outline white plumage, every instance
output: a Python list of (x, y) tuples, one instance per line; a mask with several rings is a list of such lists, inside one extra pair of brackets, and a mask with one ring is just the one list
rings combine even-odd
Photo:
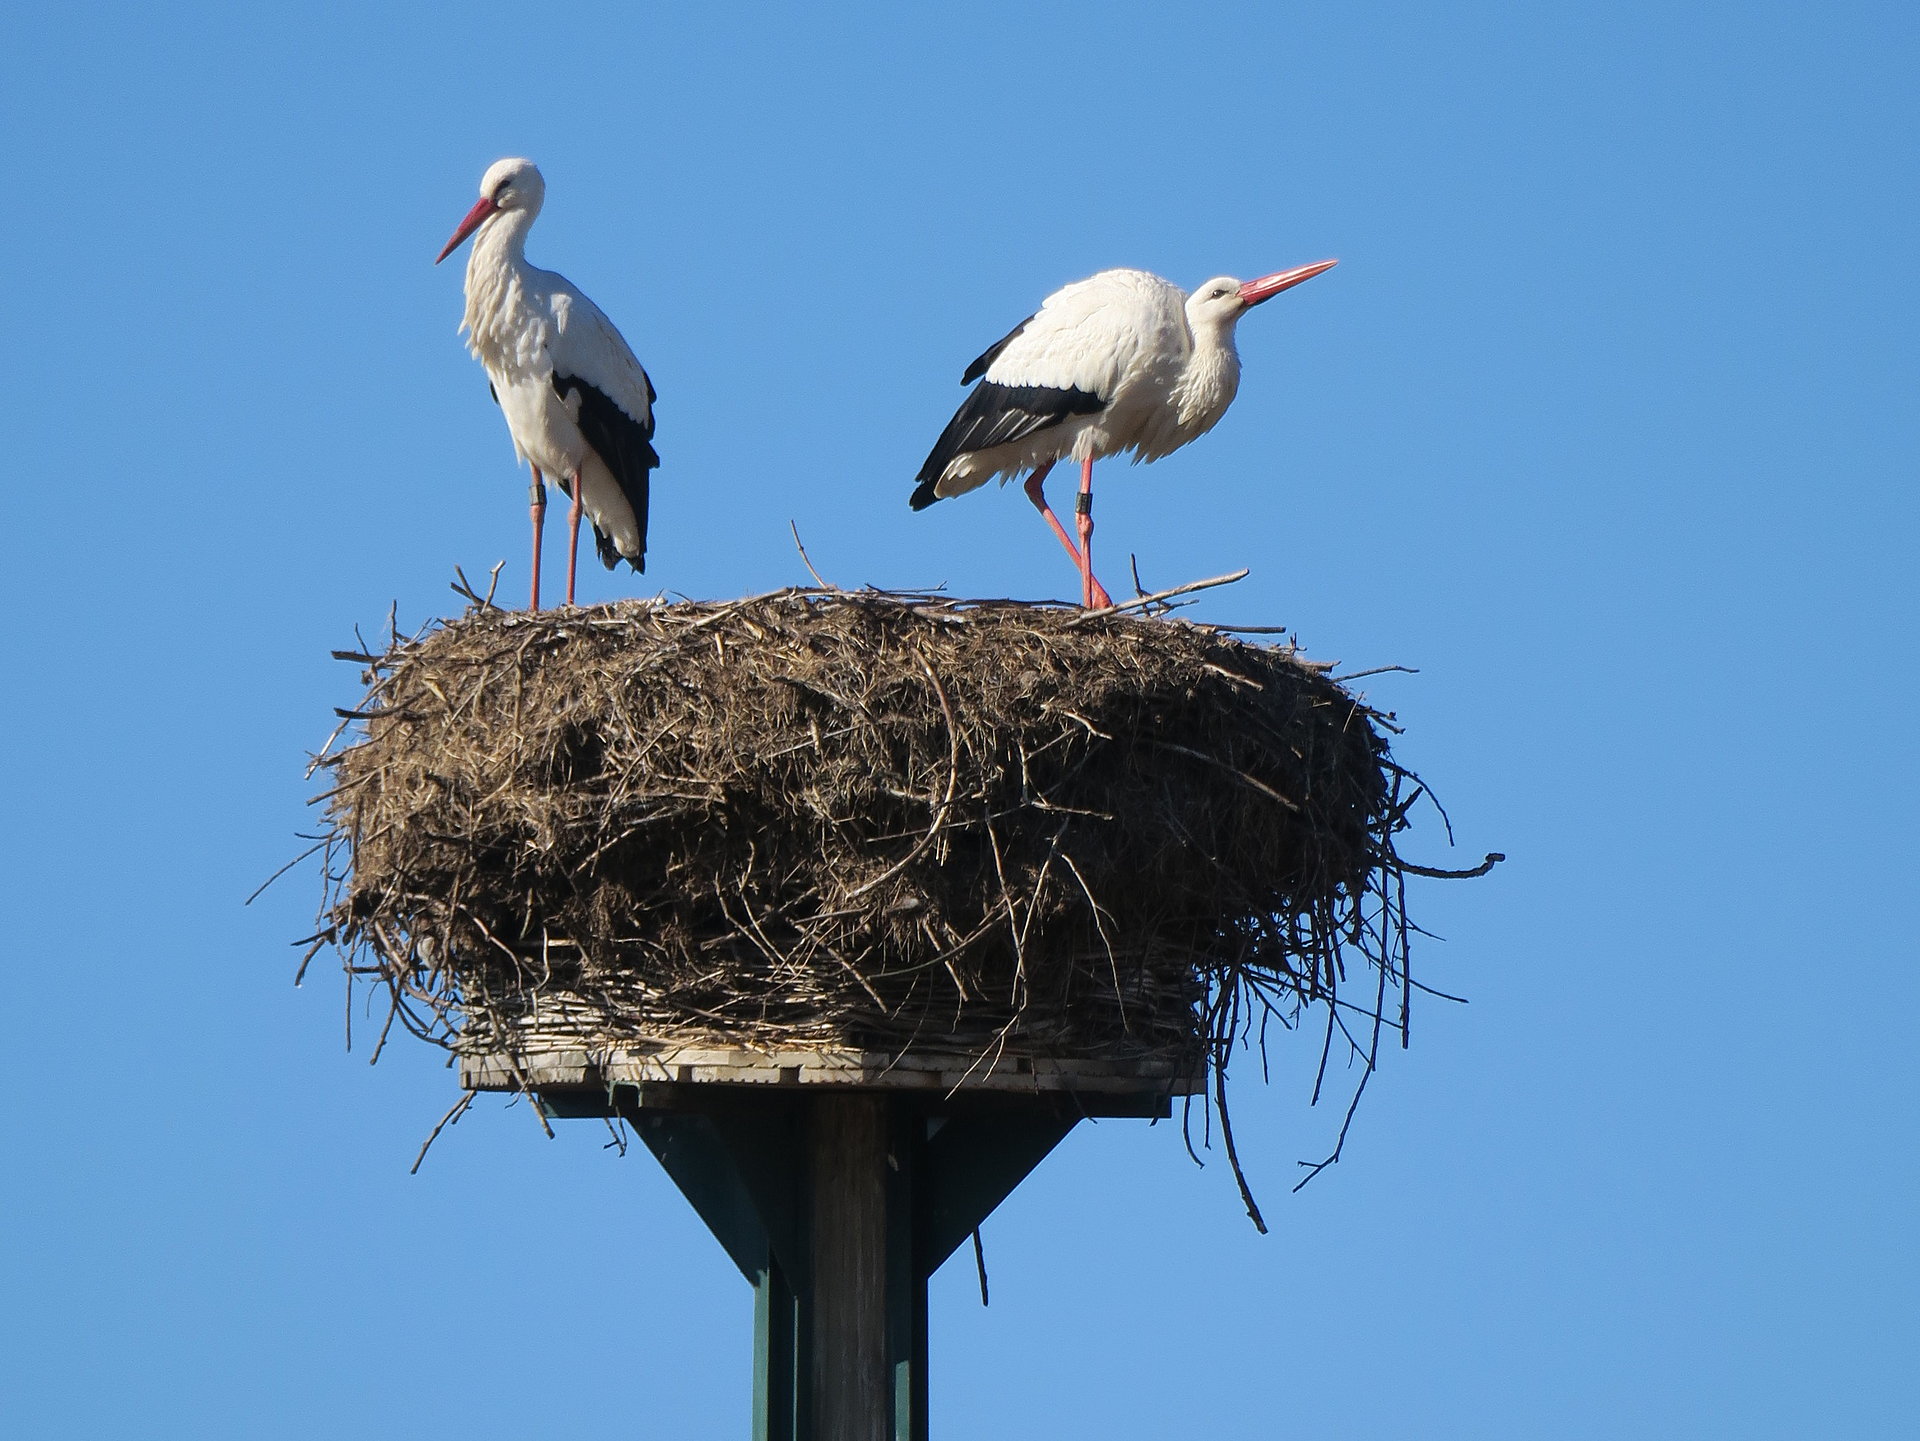
[[(519, 456), (535, 469), (535, 602), (537, 606), (538, 543), (544, 497), (540, 474), (552, 475), (567, 490), (578, 477), (581, 504), (592, 522), (601, 559), (610, 569), (623, 557), (637, 571), (644, 569), (650, 472), (659, 462), (652, 445), (654, 391), (648, 376), (619, 332), (595, 304), (561, 275), (528, 264), (524, 252), (526, 237), (544, 202), (545, 185), (539, 169), (528, 159), (504, 159), (491, 166), (481, 181), (480, 200), (448, 243), (441, 259), (477, 230), (465, 277), (465, 309), (462, 326), (471, 351), (484, 367)], [(572, 601), (572, 563), (570, 558), (568, 600)]]
[[(1205, 433), (1222, 417), (1237, 393), (1241, 367), (1234, 341), (1236, 323), (1248, 308), (1334, 265), (1329, 260), (1245, 282), (1219, 277), (1188, 294), (1166, 280), (1141, 270), (1111, 269), (1057, 290), (1035, 313), (967, 368), (961, 383), (981, 382), (956, 412), (921, 468), (911, 502), (915, 510), (976, 488), (992, 478), (1030, 474), (1026, 489), (1083, 571), (1083, 600), (1106, 604), (1085, 552), (1091, 537), (1091, 464), (1097, 458), (1130, 452), (1135, 462), (1156, 460)], [(1069, 458), (1082, 466), (1078, 549), (1045, 502), (1040, 486), (1052, 464)]]

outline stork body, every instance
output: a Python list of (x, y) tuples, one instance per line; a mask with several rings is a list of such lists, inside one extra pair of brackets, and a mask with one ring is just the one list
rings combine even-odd
[[(1204, 434), (1219, 421), (1237, 393), (1241, 367), (1234, 340), (1236, 322), (1248, 308), (1332, 266), (1329, 260), (1244, 283), (1222, 277), (1189, 293), (1145, 271), (1115, 268), (1063, 288), (963, 372), (962, 385), (979, 382), (945, 428), (920, 470), (910, 504), (917, 510), (999, 478), (1027, 474), (1026, 490), (1081, 570), (1083, 605), (1112, 604), (1091, 569), (1091, 476), (1094, 459), (1131, 452), (1135, 462), (1156, 460)], [(1077, 547), (1045, 501), (1042, 486), (1050, 467), (1068, 458), (1081, 469)]]
[(498, 161), (481, 180), (481, 197), (439, 257), (475, 235), (465, 277), (464, 330), (470, 350), (483, 365), (518, 454), (532, 468), (533, 570), (532, 605), (539, 606), (540, 544), (545, 505), (544, 474), (563, 483), (572, 497), (567, 602), (573, 604), (579, 523), (590, 516), (599, 557), (610, 570), (624, 558), (636, 572), (645, 570), (650, 473), (659, 463), (653, 445), (655, 388), (629, 346), (604, 313), (564, 277), (526, 262), (525, 239), (544, 199), (544, 180), (530, 160)]

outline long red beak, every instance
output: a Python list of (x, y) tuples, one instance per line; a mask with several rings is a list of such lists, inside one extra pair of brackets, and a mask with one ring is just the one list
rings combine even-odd
[(1330, 259), (1270, 274), (1244, 283), (1239, 292), (1246, 306), (1256, 305), (1335, 266), (1339, 261)]
[(450, 254), (478, 228), (481, 223), (498, 209), (493, 200), (483, 196), (467, 214), (435, 260), (436, 266)]

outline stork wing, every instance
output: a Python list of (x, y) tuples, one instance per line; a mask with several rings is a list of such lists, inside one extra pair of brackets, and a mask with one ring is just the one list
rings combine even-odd
[[(592, 301), (571, 287), (554, 295), (555, 332), (551, 345), (553, 390), (564, 400), (577, 391), (579, 403), (576, 419), (582, 433), (621, 487), (635, 518), (640, 540), (640, 556), (628, 558), (636, 571), (644, 570), (651, 472), (660, 462), (652, 443), (655, 428), (652, 406), (658, 397), (648, 376), (619, 332)], [(611, 570), (621, 557), (610, 539), (595, 526), (595, 538), (601, 560)]]
[[(647, 535), (651, 469), (658, 466), (658, 457), (650, 441), (651, 425), (644, 428), (602, 391), (577, 377), (565, 376), (556, 368), (552, 377), (553, 390), (575, 413), (575, 421), (585, 439), (617, 482), (633, 514), (638, 538), (638, 554), (627, 558), (635, 571), (644, 572)], [(613, 540), (595, 521), (594, 532), (597, 550), (603, 565), (612, 570), (622, 557)]]
[(971, 392), (945, 428), (916, 476), (916, 488), (909, 500), (912, 509), (923, 510), (938, 498), (936, 489), (949, 464), (960, 455), (1014, 442), (1057, 424), (1072, 415), (1099, 412), (1108, 402), (1102, 397), (1074, 388), (1062, 389), (1038, 386), (1007, 386), (984, 380)]
[(937, 499), (935, 489), (949, 464), (959, 456), (1018, 441), (1074, 416), (1099, 412), (1141, 362), (1169, 343), (1185, 344), (1184, 294), (1168, 282), (1140, 270), (1110, 270), (1067, 286), (1048, 297), (1041, 308), (974, 361), (963, 375), (962, 384), (981, 381), (947, 425), (918, 473), (911, 506), (921, 510)]
[(1031, 314), (1005, 336), (972, 362), (963, 374), (960, 382), (962, 386), (969, 385), (984, 375), (990, 367), (1015, 339), (1019, 337), (1037, 316)]
[(1184, 312), (1185, 294), (1168, 282), (1141, 270), (1108, 270), (1062, 288), (1047, 298), (1040, 310), (978, 360), (970, 370), (999, 385), (1077, 389), (1110, 402), (1119, 386), (1143, 361), (1166, 349), (1188, 345)]
[(590, 299), (570, 287), (555, 292), (553, 303), (555, 326), (549, 348), (554, 371), (579, 379), (603, 394), (651, 439), (654, 429), (652, 406), (657, 397), (649, 378), (618, 330)]

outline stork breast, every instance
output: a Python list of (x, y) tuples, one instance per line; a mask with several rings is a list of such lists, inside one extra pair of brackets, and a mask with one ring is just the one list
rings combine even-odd
[(586, 443), (576, 423), (578, 397), (571, 407), (557, 395), (544, 377), (538, 380), (495, 381), (501, 405), (520, 455), (557, 479), (575, 473), (586, 453)]

